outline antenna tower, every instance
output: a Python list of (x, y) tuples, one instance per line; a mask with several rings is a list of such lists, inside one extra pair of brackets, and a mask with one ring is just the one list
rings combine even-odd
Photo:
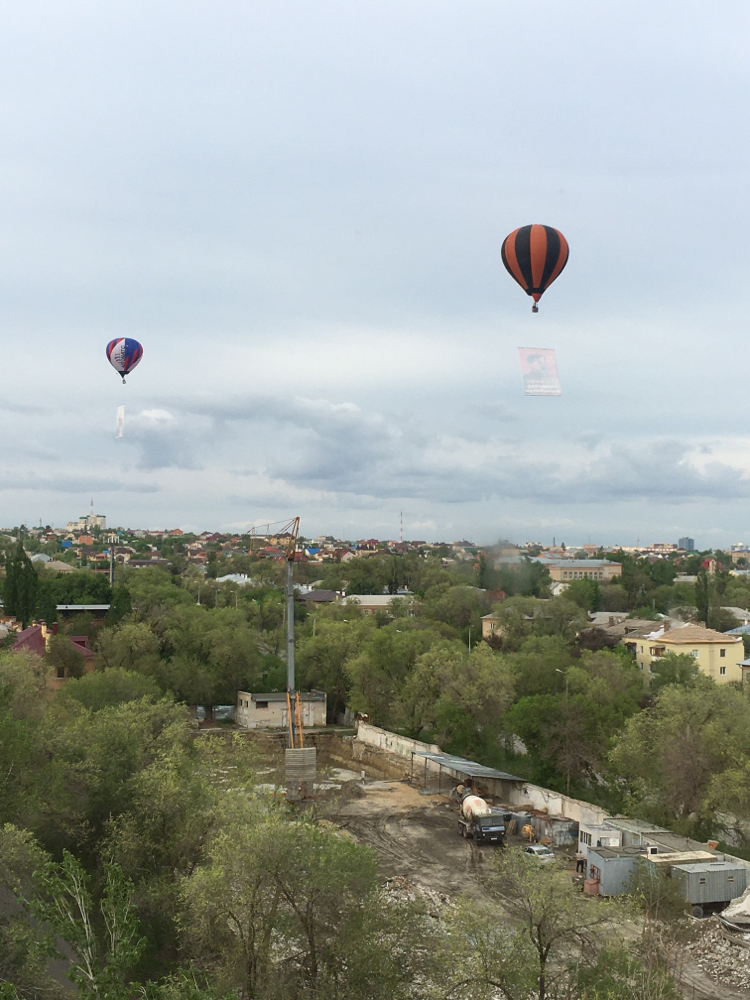
[(400, 541), (402, 545), (403, 543), (403, 511), (401, 511), (400, 522)]

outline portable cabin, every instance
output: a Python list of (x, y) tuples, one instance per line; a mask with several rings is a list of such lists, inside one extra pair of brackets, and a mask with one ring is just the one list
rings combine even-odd
[(682, 884), (686, 901), (692, 905), (694, 916), (702, 916), (703, 907), (713, 904), (725, 905), (732, 900), (742, 895), (747, 886), (747, 869), (734, 863), (726, 861), (722, 862), (676, 865), (671, 868), (672, 878), (678, 878)]
[(594, 824), (582, 820), (579, 825), (578, 842), (578, 851), (583, 854), (587, 862), (590, 848), (605, 847), (616, 848), (622, 846), (622, 831), (607, 824)]
[(592, 847), (588, 848), (588, 881), (598, 883), (598, 895), (611, 896), (627, 892), (639, 858), (645, 858), (645, 849), (641, 847)]

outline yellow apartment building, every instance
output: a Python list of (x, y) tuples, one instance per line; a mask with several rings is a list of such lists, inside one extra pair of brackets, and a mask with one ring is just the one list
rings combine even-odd
[(625, 635), (621, 641), (633, 654), (648, 683), (652, 670), (651, 663), (667, 653), (686, 654), (694, 657), (701, 672), (718, 683), (742, 683), (743, 675), (741, 663), (744, 659), (744, 648), (741, 636), (724, 634), (692, 623), (666, 630), (664, 626), (654, 623), (654, 629), (649, 632), (647, 628), (639, 629), (637, 634)]
[(599, 559), (589, 559), (583, 560), (539, 558), (534, 561), (540, 562), (549, 570), (552, 582), (562, 582), (569, 583), (577, 579), (589, 579), (604, 583), (622, 575), (622, 563)]

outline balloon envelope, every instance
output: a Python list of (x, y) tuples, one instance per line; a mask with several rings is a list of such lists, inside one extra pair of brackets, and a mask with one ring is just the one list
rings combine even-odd
[(513, 278), (537, 303), (546, 289), (559, 275), (567, 263), (569, 250), (565, 237), (556, 229), (543, 225), (528, 225), (518, 229), (507, 236), (503, 243), (501, 252), (504, 265)]
[(141, 360), (143, 353), (143, 348), (139, 342), (130, 338), (117, 338), (107, 345), (106, 352), (108, 360), (118, 373), (123, 377), (135, 368)]

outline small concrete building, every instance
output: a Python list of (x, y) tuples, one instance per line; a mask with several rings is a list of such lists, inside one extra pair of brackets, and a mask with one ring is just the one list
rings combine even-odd
[[(288, 725), (288, 711), (287, 692), (255, 693), (239, 691), (235, 719), (237, 724), (246, 728), (276, 728), (285, 729)], [(326, 726), (327, 698), (325, 693), (320, 691), (299, 692), (302, 708), (302, 721), (305, 728)]]

